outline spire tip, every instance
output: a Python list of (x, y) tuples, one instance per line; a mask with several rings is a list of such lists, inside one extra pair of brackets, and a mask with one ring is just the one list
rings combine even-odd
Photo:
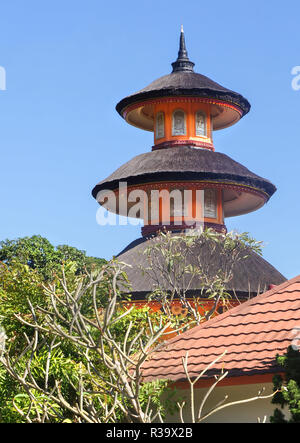
[(172, 63), (173, 71), (171, 72), (186, 71), (193, 72), (194, 63), (189, 60), (188, 55), (186, 48), (184, 31), (183, 29), (183, 25), (181, 25), (181, 30), (179, 44), (179, 48), (178, 57), (176, 61), (177, 62)]

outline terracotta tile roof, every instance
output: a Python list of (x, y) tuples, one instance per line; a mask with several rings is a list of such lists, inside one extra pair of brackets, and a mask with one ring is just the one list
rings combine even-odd
[(205, 376), (210, 377), (219, 373), (222, 368), (229, 371), (228, 377), (269, 373), (273, 373), (278, 371), (275, 360), (276, 354), (283, 354), (294, 339), (293, 329), (300, 326), (300, 275), (280, 285), (263, 294), (256, 297), (172, 339), (154, 353), (149, 361), (145, 361), (143, 374), (145, 380), (166, 379), (181, 381), (186, 379), (182, 364), (182, 358), (189, 352), (188, 363), (190, 377), (196, 376), (209, 364), (227, 349), (227, 353)]

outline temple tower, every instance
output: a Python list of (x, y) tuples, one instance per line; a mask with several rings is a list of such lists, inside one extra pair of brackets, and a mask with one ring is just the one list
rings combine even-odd
[[(133, 287), (133, 297), (142, 301), (151, 290), (151, 283), (136, 267), (143, 260), (141, 252), (158, 232), (166, 229), (174, 233), (185, 233), (198, 227), (210, 227), (219, 232), (226, 232), (225, 218), (249, 213), (262, 207), (276, 191), (276, 187), (269, 181), (255, 174), (223, 153), (216, 152), (213, 140), (213, 132), (234, 125), (250, 111), (250, 104), (243, 96), (222, 86), (203, 75), (194, 72), (194, 63), (189, 60), (183, 28), (180, 34), (179, 50), (177, 59), (172, 65), (172, 72), (156, 80), (143, 89), (121, 100), (115, 109), (126, 122), (140, 129), (153, 132), (154, 138), (152, 151), (136, 156), (94, 187), (92, 193), (99, 203), (108, 210), (124, 216), (129, 216), (143, 219), (142, 237), (130, 244), (119, 256), (120, 260), (133, 266), (127, 272)], [(286, 280), (276, 269), (254, 252), (245, 264), (240, 264), (235, 273), (230, 290), (234, 290), (240, 298), (255, 294), (258, 288), (265, 289), (270, 285), (277, 285)], [(111, 205), (108, 199), (103, 197), (106, 191), (113, 192), (116, 197), (116, 204)], [(205, 247), (196, 252), (205, 259)], [(197, 291), (197, 283), (191, 290), (191, 295)], [(164, 193), (172, 198), (164, 199)]]

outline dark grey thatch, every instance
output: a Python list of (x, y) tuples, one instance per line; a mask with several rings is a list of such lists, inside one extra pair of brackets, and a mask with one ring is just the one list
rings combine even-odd
[(242, 112), (242, 116), (248, 113), (250, 109), (250, 104), (244, 97), (237, 93), (222, 86), (203, 75), (193, 72), (194, 63), (189, 60), (185, 42), (185, 38), (183, 29), (181, 29), (179, 44), (178, 59), (172, 64), (173, 70), (171, 74), (162, 77), (154, 81), (150, 85), (134, 94), (127, 97), (122, 100), (117, 104), (116, 108), (120, 115), (123, 116), (123, 111), (127, 106), (137, 102), (160, 97), (192, 96), (217, 99), (237, 105)]
[(242, 112), (242, 116), (246, 115), (250, 109), (250, 103), (241, 95), (220, 85), (207, 77), (198, 73), (182, 71), (178, 71), (162, 77), (154, 81), (148, 86), (134, 94), (130, 95), (123, 99), (116, 105), (116, 109), (123, 118), (123, 112), (126, 107), (134, 103), (150, 99), (161, 97), (192, 96), (204, 98), (209, 98), (221, 100), (238, 106)]
[[(259, 255), (251, 251), (246, 259), (237, 262), (233, 270), (234, 276), (227, 288), (230, 291), (235, 291), (240, 298), (256, 295), (258, 291), (262, 292), (268, 289), (269, 285), (279, 285), (287, 279), (281, 274), (270, 264)], [(150, 266), (147, 256), (144, 252), (149, 245), (158, 240), (157, 237), (147, 238), (143, 237), (136, 240), (127, 246), (117, 257), (118, 260), (129, 265), (126, 269), (132, 288), (132, 294), (134, 299), (142, 299), (154, 289), (155, 282), (153, 278), (147, 274), (143, 273), (141, 269), (145, 269)], [(188, 257), (189, 263), (195, 264), (198, 259), (207, 270), (209, 275), (216, 275), (219, 269), (230, 266), (231, 260), (230, 254), (225, 256), (217, 249), (212, 251), (207, 241), (196, 242), (196, 246), (188, 252)], [(200, 281), (195, 278), (192, 283), (189, 293), (192, 295), (199, 294)], [(160, 273), (157, 278), (160, 279)], [(171, 235), (179, 235), (174, 233)], [(183, 248), (187, 248), (184, 244)]]
[(265, 193), (270, 198), (276, 190), (276, 187), (269, 181), (256, 175), (243, 166), (226, 155), (222, 153), (218, 153), (203, 149), (197, 149), (185, 146), (179, 146), (166, 149), (160, 149), (136, 156), (128, 162), (123, 165), (107, 178), (96, 185), (91, 193), (96, 199), (97, 193), (101, 190), (112, 190), (117, 189), (120, 181), (126, 181), (128, 185), (156, 182), (189, 180), (198, 181), (208, 180), (218, 183), (230, 183), (252, 187)]

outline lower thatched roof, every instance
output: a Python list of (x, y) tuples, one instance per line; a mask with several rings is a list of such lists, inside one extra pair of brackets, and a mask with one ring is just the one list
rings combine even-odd
[[(260, 292), (267, 290), (270, 285), (279, 285), (287, 279), (269, 263), (260, 256), (252, 251), (247, 251), (248, 257), (236, 263), (233, 269), (233, 277), (227, 286), (227, 290), (231, 292), (233, 291), (242, 298), (255, 295)], [(147, 238), (143, 237), (134, 241), (125, 248), (117, 257), (118, 261), (131, 265), (126, 268), (127, 275), (132, 286), (132, 292), (133, 298), (139, 299), (143, 298), (152, 291), (157, 283), (162, 287), (166, 287), (166, 283), (160, 271), (153, 269), (145, 273), (144, 270), (150, 267), (146, 252), (148, 247), (159, 241), (157, 237)], [(231, 254), (220, 253), (218, 248), (214, 249), (205, 241), (200, 240), (189, 251), (184, 244), (182, 247), (182, 253), (186, 255), (188, 264), (196, 265), (198, 260), (201, 264), (202, 268), (207, 270), (208, 275), (213, 276), (221, 269), (228, 269), (231, 265), (232, 261)], [(194, 277), (190, 286), (189, 295), (200, 295), (200, 291), (201, 283), (199, 278)], [(154, 262), (157, 263), (159, 268), (164, 264), (158, 253)], [(190, 277), (187, 275), (186, 284)], [(173, 233), (174, 236), (179, 234)]]

